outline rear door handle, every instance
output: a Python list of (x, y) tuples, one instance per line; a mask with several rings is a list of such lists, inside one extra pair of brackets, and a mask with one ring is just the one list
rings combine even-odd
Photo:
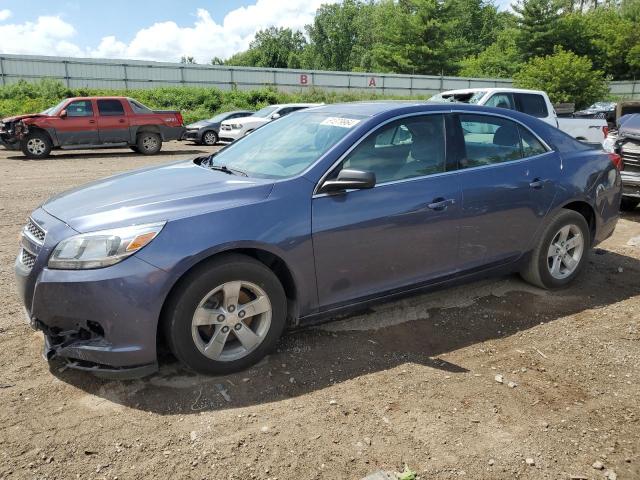
[(529, 184), (530, 188), (535, 189), (540, 189), (543, 187), (544, 183), (544, 181), (538, 178), (537, 178), (530, 182)]
[(446, 210), (447, 207), (455, 204), (455, 200), (453, 199), (435, 198), (433, 202), (427, 205), (429, 209), (437, 211), (441, 211)]
[(89, 122), (87, 123), (93, 124), (97, 123), (94, 121), (96, 120), (89, 120)]

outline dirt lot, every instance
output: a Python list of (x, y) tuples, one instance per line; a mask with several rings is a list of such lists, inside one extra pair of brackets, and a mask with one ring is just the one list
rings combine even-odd
[[(400, 470), (406, 462), (423, 479), (473, 478), (640, 479), (640, 247), (627, 244), (631, 238), (640, 236), (640, 211), (623, 217), (614, 236), (595, 254), (580, 281), (568, 290), (551, 294), (528, 286), (515, 277), (479, 282), (384, 305), (365, 314), (319, 328), (290, 334), (282, 341), (278, 351), (256, 367), (236, 375), (215, 378), (192, 375), (165, 357), (159, 373), (142, 381), (119, 382), (101, 380), (45, 363), (41, 356), (42, 338), (25, 324), (13, 283), (13, 264), (19, 232), (31, 210), (53, 193), (115, 172), (196, 155), (206, 149), (177, 143), (167, 146), (161, 156), (149, 158), (122, 151), (58, 154), (46, 161), (26, 161), (17, 154), (0, 151), (0, 275), (4, 293), (0, 305), (0, 479), (31, 478), (358, 479), (378, 469)], [(591, 466), (601, 461), (602, 470)], [(494, 378), (503, 375), (502, 385)]]

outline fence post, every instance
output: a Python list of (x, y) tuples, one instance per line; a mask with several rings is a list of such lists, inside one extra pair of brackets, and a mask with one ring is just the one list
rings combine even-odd
[(67, 60), (63, 60), (64, 69), (65, 75), (65, 83), (67, 88), (70, 88), (69, 77), (68, 66), (68, 62)]
[(5, 86), (5, 78), (4, 67), (3, 60), (4, 62), (4, 57), (0, 56), (0, 77), (1, 85)]
[(128, 83), (128, 78), (127, 65), (125, 62), (123, 65), (122, 63), (124, 78), (123, 77), (125, 89), (127, 91), (129, 90)]
[(180, 84), (183, 85), (184, 85), (185, 82), (184, 77), (184, 69), (185, 67), (181, 65), (179, 68), (180, 72)]

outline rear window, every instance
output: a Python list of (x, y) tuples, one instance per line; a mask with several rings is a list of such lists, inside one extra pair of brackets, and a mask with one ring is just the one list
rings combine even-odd
[(538, 94), (516, 93), (515, 96), (519, 106), (518, 110), (522, 112), (538, 118), (544, 118), (548, 116), (548, 112), (545, 100), (543, 96)]
[(124, 115), (124, 109), (121, 102), (115, 99), (98, 99), (97, 102), (100, 115), (109, 116), (120, 115)]
[(152, 110), (140, 103), (132, 99), (129, 99), (129, 103), (134, 113), (142, 114), (146, 114), (153, 113)]

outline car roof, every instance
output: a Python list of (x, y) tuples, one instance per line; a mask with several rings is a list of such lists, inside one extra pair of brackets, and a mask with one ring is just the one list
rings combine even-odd
[(538, 90), (525, 89), (521, 89), (509, 87), (475, 87), (477, 88), (472, 88), (451, 90), (440, 92), (440, 94), (465, 94), (478, 92), (483, 91), (489, 93), (498, 92), (521, 93), (525, 93), (544, 94), (545, 92)]
[(396, 110), (401, 110), (410, 107), (423, 107), (424, 111), (435, 110), (440, 110), (451, 107), (450, 103), (435, 102), (431, 102), (423, 100), (418, 101), (404, 100), (388, 100), (384, 101), (366, 101), (358, 102), (338, 103), (320, 106), (313, 109), (314, 111), (319, 112), (342, 114), (349, 114), (365, 116), (371, 116)]
[(268, 106), (272, 107), (276, 107), (278, 108), (287, 107), (296, 107), (300, 106), (305, 107), (312, 107), (324, 105), (321, 103), (286, 103), (284, 104), (273, 104)]

